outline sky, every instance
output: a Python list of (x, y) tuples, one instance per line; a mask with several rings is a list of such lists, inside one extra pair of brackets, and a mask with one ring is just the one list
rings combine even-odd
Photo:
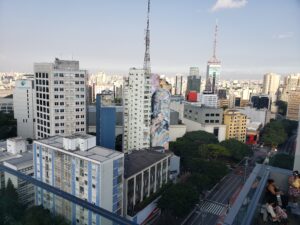
[[(263, 74), (272, 71), (284, 75), (288, 73), (300, 72), (300, 0), (151, 0), (150, 28), (151, 44), (150, 50), (152, 72), (170, 75), (174, 75), (178, 73), (187, 74), (190, 66), (199, 66), (202, 76), (205, 76), (206, 63), (212, 56), (214, 29), (216, 20), (219, 28), (217, 47), (217, 57), (222, 63), (222, 71), (221, 78), (250, 79), (261, 78)], [(80, 61), (80, 67), (91, 72), (103, 71), (109, 74), (127, 74), (130, 67), (143, 67), (144, 39), (146, 23), (147, 0), (7, 0), (0, 0), (0, 72), (16, 71), (21, 72), (33, 72), (33, 62), (53, 62), (55, 57), (63, 59), (75, 59)]]

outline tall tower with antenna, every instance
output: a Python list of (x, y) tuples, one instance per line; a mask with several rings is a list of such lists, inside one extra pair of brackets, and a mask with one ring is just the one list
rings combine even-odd
[(214, 34), (213, 49), (213, 53), (212, 58), (208, 61), (207, 66), (206, 82), (205, 91), (207, 93), (213, 94), (217, 94), (218, 82), (219, 82), (221, 66), (221, 61), (217, 59), (216, 53), (217, 47), (217, 42), (218, 28), (218, 24), (216, 20), (216, 22)]
[(145, 48), (144, 63), (144, 67), (143, 69), (149, 74), (151, 73), (150, 56), (150, 30), (149, 26), (150, 14), (150, 0), (148, 0), (147, 17), (146, 35), (145, 36)]
[(145, 47), (144, 64), (142, 69), (130, 68), (128, 77), (124, 79), (124, 91), (123, 95), (124, 99), (124, 121), (123, 144), (123, 152), (127, 152), (133, 150), (137, 150), (151, 147), (150, 146), (151, 112), (151, 83), (150, 50), (150, 0), (146, 0), (148, 1), (147, 10), (147, 21), (145, 37)]

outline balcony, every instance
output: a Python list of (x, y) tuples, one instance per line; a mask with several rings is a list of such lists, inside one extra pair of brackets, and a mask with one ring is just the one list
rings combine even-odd
[[(292, 175), (292, 171), (287, 170), (273, 167), (265, 165), (258, 164), (254, 169), (250, 175), (237, 198), (235, 202), (229, 210), (226, 216), (221, 224), (226, 225), (248, 225), (279, 224), (277, 223), (273, 223), (267, 219), (263, 218), (263, 208), (265, 204), (265, 192), (267, 184), (267, 179), (273, 179), (277, 187), (286, 194), (288, 193), (288, 178)], [(298, 207), (293, 207), (292, 202), (289, 203), (287, 210), (289, 225), (299, 225), (300, 217), (300, 203), (298, 200)]]
[[(56, 219), (56, 215), (62, 216), (65, 220), (65, 224), (91, 224), (126, 225), (136, 225), (136, 223), (130, 221), (125, 218), (95, 205), (83, 199), (78, 198), (72, 195), (54, 187), (44, 183), (22, 173), (1, 165), (0, 166), (0, 175), (4, 174), (1, 178), (2, 183), (8, 184), (8, 180), (6, 176), (10, 178), (16, 192), (18, 193), (20, 188), (21, 198), (11, 194), (12, 190), (10, 188), (10, 195), (5, 196), (0, 192), (0, 199), (4, 199), (10, 204), (14, 204), (14, 208), (10, 210), (1, 211), (1, 215), (3, 215), (8, 219), (12, 219), (20, 224), (23, 218), (16, 218), (13, 216), (20, 212), (20, 207), (25, 213), (28, 210), (32, 210), (33, 214), (37, 209), (37, 214), (41, 213), (42, 208), (50, 210), (42, 213), (50, 213), (52, 218)], [(22, 185), (16, 185), (16, 180), (21, 181)], [(83, 218), (80, 214), (84, 214), (88, 215)], [(23, 192), (28, 189), (28, 194)], [(51, 224), (56, 224), (53, 220)], [(17, 203), (19, 207), (15, 207)], [(27, 185), (29, 188), (25, 189)]]

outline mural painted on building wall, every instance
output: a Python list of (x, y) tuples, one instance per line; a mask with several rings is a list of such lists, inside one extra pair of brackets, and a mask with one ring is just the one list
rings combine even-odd
[(152, 102), (151, 131), (151, 142), (153, 147), (157, 146), (161, 146), (168, 150), (169, 147), (169, 136), (170, 114), (170, 92), (160, 86), (159, 76), (157, 75), (153, 75), (152, 78)]

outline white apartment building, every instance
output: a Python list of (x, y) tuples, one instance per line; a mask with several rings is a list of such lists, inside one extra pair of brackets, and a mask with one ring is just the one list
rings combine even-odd
[(218, 106), (218, 95), (214, 94), (205, 94), (203, 93), (200, 95), (200, 99), (201, 105), (208, 107), (217, 108)]
[(275, 102), (277, 99), (278, 90), (280, 83), (280, 75), (273, 73), (268, 73), (264, 75), (263, 86), (263, 94), (266, 94), (271, 96), (272, 100), (272, 102)]
[(20, 80), (16, 80), (15, 85), (13, 96), (14, 117), (17, 121), (17, 132), (18, 136), (20, 136), (24, 138), (29, 138), (33, 139), (35, 138), (34, 121), (34, 98), (35, 94), (34, 87), (34, 80), (32, 79), (22, 79)]
[(70, 135), (74, 133), (86, 133), (86, 93), (87, 71), (79, 69), (79, 61), (60, 60), (56, 58), (54, 63), (34, 63), (35, 85), (35, 105), (34, 109), (35, 123), (35, 131), (37, 139), (52, 136), (59, 134), (64, 135)]
[(124, 83), (124, 123), (123, 146), (123, 151), (126, 152), (133, 149), (141, 149), (150, 147), (150, 143), (151, 103), (151, 90), (150, 75), (146, 73), (144, 69), (131, 68), (129, 74), (128, 78), (125, 78)]
[[(74, 134), (67, 137), (59, 136), (55, 136), (45, 139), (34, 141), (33, 147), (34, 177), (39, 180), (53, 186), (105, 209), (119, 215), (123, 215), (123, 200), (124, 154), (116, 151), (96, 146), (96, 137), (91, 135)], [(73, 224), (105, 224), (104, 219), (88, 210), (78, 206), (70, 202), (57, 198), (49, 193), (42, 191), (38, 193), (36, 201), (43, 206), (60, 214), (67, 218)]]

